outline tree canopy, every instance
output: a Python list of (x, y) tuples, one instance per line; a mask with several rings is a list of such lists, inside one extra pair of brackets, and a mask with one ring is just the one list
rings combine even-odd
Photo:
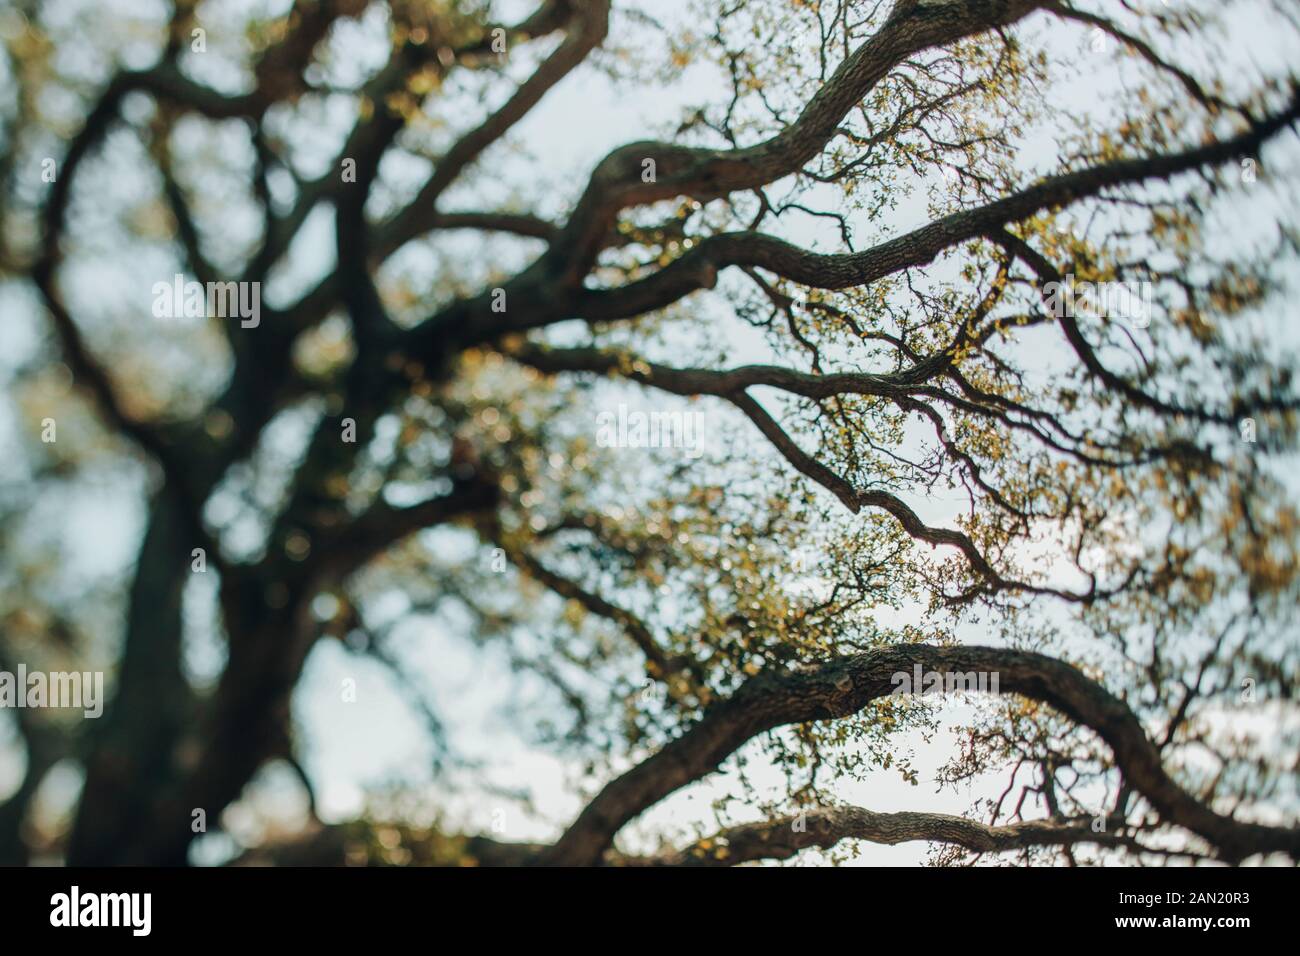
[[(872, 854), (872, 845), (919, 842), (939, 864), (1300, 860), (1298, 664), (1296, 300), (1300, 10), (1293, 1), (1166, 3), (1105, 0), (696, 0), (687, 8), (605, 0), (301, 0), (156, 4), (9, 1), (0, 12), (0, 306), (7, 346), (0, 515), (0, 671), (105, 673), (103, 717), (47, 707), (5, 709), (13, 787), (0, 793), (0, 862), (184, 863), (258, 796), (268, 767), (287, 769), (309, 802), (301, 828), (227, 839), (218, 861), (287, 863), (718, 865)], [(356, 708), (356, 681), (307, 682), (312, 661), (325, 654), (377, 666), (420, 726), (421, 771), (347, 821), (321, 808), (308, 713)], [(542, 786), (522, 759), (488, 771), (463, 738), (467, 720), (490, 746), (552, 755), (574, 812), (540, 838), (515, 826)], [(587, 154), (604, 132), (579, 107), (613, 95), (644, 137)], [(703, 819), (645, 812), (695, 792), (713, 802)], [(864, 804), (882, 779), (910, 787), (909, 810)], [(431, 681), (453, 659), (468, 663), (456, 691)], [(936, 812), (931, 801), (951, 788), (966, 812)], [(455, 799), (505, 809), (458, 818)], [(937, 773), (917, 760), (944, 745)]]

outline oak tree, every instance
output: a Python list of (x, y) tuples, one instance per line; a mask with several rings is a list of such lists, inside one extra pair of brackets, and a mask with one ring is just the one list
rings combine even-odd
[[(0, 669), (107, 671), (110, 701), (98, 721), (47, 708), (8, 710), (24, 763), (0, 810), (0, 860), (54, 856), (78, 864), (181, 863), (270, 765), (289, 767), (315, 792), (302, 713), (308, 661), (332, 648), (383, 666), (426, 726), (431, 783), (413, 787), (435, 816), (372, 809), (232, 849), (239, 860), (316, 863), (730, 865), (920, 840), (938, 863), (1300, 859), (1296, 817), (1298, 521), (1294, 503), (1297, 5), (1090, 0), (700, 0), (687, 18), (610, 0), (538, 0), (531, 9), (474, 0), (305, 0), (254, 7), (177, 0), (164, 10), (13, 0), (3, 18), (0, 300), (12, 346), (3, 491)], [(501, 673), (513, 674), (509, 703), (479, 734), (514, 732), (567, 767), (573, 813), (546, 841), (437, 814), (453, 793), (529, 792), (529, 772), (476, 779), (453, 728)], [(561, 90), (615, 90), (628, 116), (667, 99), (675, 116), (642, 138), (570, 164), (558, 146), (600, 140), (589, 116), (552, 107)], [(727, 780), (703, 829), (638, 818), (661, 802), (708, 786)], [(480, 665), (452, 696), (432, 696), (426, 678), (452, 641)], [(912, 785), (912, 809), (887, 811), (845, 797), (896, 774)], [(81, 776), (66, 819), (41, 806), (68, 767)], [(965, 814), (933, 812), (935, 788), (974, 784)], [(950, 743), (938, 776), (918, 771), (917, 753)], [(309, 691), (343, 708), (357, 686)]]

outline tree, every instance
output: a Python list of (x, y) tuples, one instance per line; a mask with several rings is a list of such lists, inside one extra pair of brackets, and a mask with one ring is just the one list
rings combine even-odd
[[(376, 813), (242, 849), (269, 861), (724, 865), (907, 840), (934, 844), (937, 862), (1300, 859), (1295, 809), (1297, 514), (1288, 491), (1297, 434), (1292, 318), (1297, 236), (1287, 203), (1300, 98), (1286, 67), (1242, 69), (1235, 4), (773, 0), (705, 3), (684, 31), (604, 0), (546, 0), (512, 23), (478, 2), (296, 1), (279, 16), (251, 21), (177, 1), (166, 24), (142, 14), (125, 29), (19, 4), (5, 13), (4, 291), (52, 333), (11, 376), (22, 431), (5, 482), (2, 668), (108, 670), (110, 699), (102, 720), (15, 708), (26, 771), (0, 810), (0, 857), (52, 853), (76, 864), (178, 863), (266, 765), (283, 760), (312, 789), (292, 700), (310, 655), (337, 637), (410, 684), (448, 767), (457, 762), (440, 717), (462, 701), (430, 702), (393, 632), (415, 618), (438, 620), (483, 654), (504, 654), (520, 675), (531, 739), (586, 770), (582, 809), (549, 844)], [(529, 154), (548, 95), (562, 83), (616, 83), (632, 103), (682, 69), (704, 77), (673, 131), (618, 147), (578, 173)], [(964, 816), (846, 804), (844, 786), (886, 771), (920, 783), (910, 752), (944, 725), (959, 741), (938, 782), (1001, 781)], [(125, 487), (147, 501), (129, 576), (76, 568), (106, 541), (74, 508)], [(641, 813), (723, 769), (738, 776), (714, 832), (620, 835)], [(43, 781), (61, 764), (85, 773), (69, 826), (32, 824)], [(1295, 52), (1296, 8), (1281, 1), (1266, 14), (1270, 41)], [(194, 676), (186, 644), (207, 633), (218, 651), (211, 682)], [(967, 691), (955, 711), (924, 690)]]

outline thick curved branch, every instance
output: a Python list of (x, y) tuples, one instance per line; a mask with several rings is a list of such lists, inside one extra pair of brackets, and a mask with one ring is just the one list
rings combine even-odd
[[(1141, 846), (1119, 818), (1106, 820), (1106, 831), (1097, 833), (1091, 817), (1055, 820), (1035, 820), (995, 827), (954, 815), (916, 812), (880, 813), (848, 806), (814, 809), (802, 815), (732, 827), (682, 849), (645, 857), (608, 852), (602, 860), (605, 865), (625, 867), (721, 867), (762, 860), (783, 860), (811, 847), (829, 848), (846, 839), (890, 845), (912, 841), (945, 843), (961, 846), (976, 853), (1001, 852), (1041, 846), (1069, 846), (1082, 843), (1178, 856), (1184, 854)], [(234, 860), (231, 865), (294, 865), (339, 866), (349, 861), (346, 844), (350, 837), (358, 847), (365, 845), (359, 824), (324, 825), (315, 824), (296, 836), (253, 847)], [(439, 855), (426, 853), (432, 834), (413, 831), (403, 843), (421, 865), (464, 865), (467, 858), (478, 866), (526, 866), (536, 862), (548, 850), (545, 845), (502, 842), (486, 836), (463, 837), (437, 833), (445, 852)]]
[[(844, 117), (898, 64), (913, 54), (995, 28), (1012, 25), (1039, 5), (1029, 0), (980, 0), (965, 3), (931, 4), (910, 0), (899, 0), (881, 29), (850, 54), (810, 100), (795, 121), (770, 138), (753, 146), (730, 150), (685, 147), (669, 143), (648, 141), (628, 144), (609, 153), (594, 172), (557, 245), (564, 250), (550, 255), (544, 269), (571, 285), (580, 281), (596, 258), (616, 215), (624, 207), (683, 196), (704, 200), (765, 185), (797, 171), (820, 152), (837, 132)], [(656, 175), (649, 183), (642, 178), (644, 160), (655, 161)]]
[(714, 287), (719, 271), (729, 266), (758, 267), (809, 287), (832, 290), (862, 286), (904, 270), (929, 264), (941, 253), (957, 244), (984, 236), (1039, 213), (1097, 195), (1109, 188), (1163, 179), (1258, 152), (1263, 143), (1300, 119), (1300, 98), (1293, 98), (1287, 108), (1255, 124), (1238, 136), (1178, 153), (1120, 160), (1049, 177), (1016, 193), (974, 208), (958, 211), (858, 253), (816, 254), (774, 237), (756, 232), (724, 233), (699, 240), (693, 248), (653, 275), (618, 288), (583, 292), (575, 305), (575, 314), (590, 320), (615, 320), (665, 307), (695, 291)]
[[(612, 241), (614, 221), (622, 208), (680, 196), (707, 199), (755, 188), (796, 172), (837, 134), (842, 120), (880, 80), (911, 54), (1018, 21), (1038, 6), (1029, 0), (982, 0), (937, 6), (912, 0), (900, 0), (881, 29), (849, 55), (809, 102), (796, 121), (768, 140), (750, 147), (727, 150), (688, 147), (662, 142), (632, 142), (609, 153), (595, 168), (572, 214), (541, 258), (502, 287), (511, 303), (508, 312), (494, 312), (489, 294), (452, 304), (412, 331), (410, 344), (435, 365), (453, 350), (489, 341), (508, 331), (520, 331), (572, 317), (585, 317), (585, 306), (574, 299), (601, 249)], [(644, 177), (647, 160), (655, 162), (655, 176)]]
[(761, 860), (784, 860), (812, 847), (828, 849), (848, 839), (888, 845), (916, 841), (953, 844), (978, 853), (993, 853), (1042, 846), (1069, 846), (1082, 843), (1111, 847), (1140, 847), (1122, 828), (1123, 820), (1107, 820), (1105, 831), (1094, 832), (1094, 819), (1089, 817), (1061, 820), (1033, 820), (996, 827), (956, 815), (908, 811), (883, 814), (852, 806), (817, 808), (806, 813), (762, 822), (731, 827), (683, 849), (649, 857), (615, 858), (619, 865), (720, 867)]
[(717, 770), (721, 763), (750, 739), (780, 726), (846, 717), (897, 691), (894, 674), (910, 674), (915, 666), (938, 673), (998, 673), (1000, 692), (1015, 693), (1049, 705), (1077, 724), (1091, 728), (1109, 746), (1126, 781), (1149, 802), (1165, 822), (1190, 830), (1212, 845), (1221, 859), (1234, 863), (1254, 854), (1282, 852), (1300, 860), (1300, 828), (1243, 822), (1212, 810), (1172, 779), (1164, 769), (1159, 752), (1130, 707), (1073, 666), (1043, 654), (992, 647), (941, 647), (926, 645), (898, 645), (837, 659), (809, 670), (765, 673), (746, 682), (731, 698), (710, 708), (696, 726), (604, 787), (541, 860), (552, 865), (597, 865), (621, 828), (636, 816), (676, 790)]

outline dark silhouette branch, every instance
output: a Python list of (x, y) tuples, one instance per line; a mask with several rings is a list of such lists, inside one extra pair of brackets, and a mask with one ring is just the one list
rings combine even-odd
[(1219, 857), (1234, 864), (1251, 855), (1280, 852), (1300, 859), (1300, 827), (1273, 826), (1241, 821), (1214, 811), (1173, 780), (1164, 769), (1158, 750), (1129, 706), (1072, 665), (1044, 655), (1001, 648), (910, 645), (881, 648), (799, 671), (763, 673), (747, 682), (729, 699), (710, 708), (694, 727), (604, 787), (541, 860), (550, 865), (591, 865), (598, 863), (620, 829), (635, 817), (681, 787), (707, 776), (749, 739), (778, 727), (812, 721), (831, 720), (857, 713), (873, 701), (893, 694), (898, 686), (892, 675), (911, 674), (915, 665), (936, 673), (998, 673), (1000, 692), (1017, 694), (1048, 704), (1074, 722), (1092, 729), (1110, 748), (1123, 778), (1169, 823), (1188, 829), (1213, 845)]

